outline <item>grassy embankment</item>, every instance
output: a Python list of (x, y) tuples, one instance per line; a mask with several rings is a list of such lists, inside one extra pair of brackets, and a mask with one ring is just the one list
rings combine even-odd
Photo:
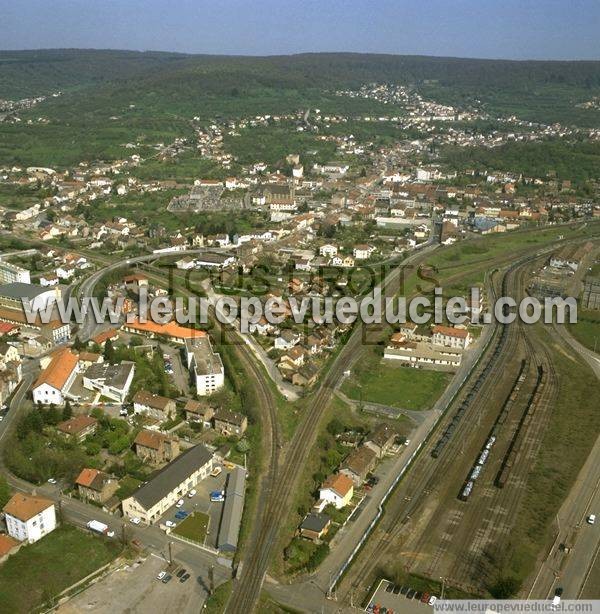
[(113, 540), (92, 535), (71, 526), (63, 525), (32, 545), (24, 546), (0, 566), (0, 612), (32, 612), (43, 605), (50, 606), (53, 602), (54, 597), (73, 584), (84, 578), (116, 557), (122, 550), (121, 544)]

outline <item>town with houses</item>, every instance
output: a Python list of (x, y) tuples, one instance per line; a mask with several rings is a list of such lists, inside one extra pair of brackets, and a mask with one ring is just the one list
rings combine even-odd
[[(553, 172), (541, 177), (483, 167), (457, 168), (439, 153), (447, 146), (493, 149), (511, 143), (543, 143), (553, 139), (600, 141), (600, 130), (497, 117), (482, 108), (452, 106), (427, 99), (411, 87), (369, 82), (358, 88), (330, 92), (338, 100), (356, 99), (404, 108), (402, 115), (351, 115), (326, 113), (317, 108), (285, 114), (191, 120), (194, 136), (142, 148), (139, 142), (124, 143), (125, 157), (109, 161), (83, 160), (71, 167), (7, 166), (0, 167), (0, 437), (11, 437), (0, 467), (33, 487), (14, 489), (3, 505), (0, 526), (0, 562), (5, 562), (75, 517), (89, 533), (113, 540), (129, 540), (138, 553), (158, 538), (162, 547), (197, 552), (178, 567), (168, 556), (160, 580), (177, 576), (184, 584), (194, 564), (221, 582), (239, 563), (241, 539), (247, 539), (253, 519), (244, 513), (248, 499), (257, 506), (256, 460), (261, 452), (259, 396), (249, 396), (247, 379), (260, 378), (269, 395), (277, 394), (292, 428), (322, 386), (333, 387), (351, 419), (330, 418), (319, 442), (328, 458), (301, 486), (293, 526), (284, 538), (284, 573), (293, 578), (314, 572), (325, 559), (361, 542), (353, 531), (371, 502), (397, 483), (398, 469), (430, 417), (415, 419), (416, 409), (369, 398), (369, 382), (358, 383), (360, 367), (348, 367), (336, 382), (327, 381), (329, 369), (353, 337), (352, 324), (315, 318), (294, 322), (289, 299), (363, 297), (380, 282), (388, 268), (425, 254), (487, 238), (531, 236), (557, 228), (558, 242), (574, 227), (588, 227), (600, 218), (600, 174), (585, 194)], [(478, 299), (474, 303), (466, 285), (456, 285), (467, 302), (466, 322), (460, 325), (401, 322), (386, 329), (373, 351), (377, 366), (407, 377), (443, 383), (425, 410), (438, 411), (437, 400), (474, 369), (493, 336), (492, 326), (481, 318), (492, 309), (492, 279), (477, 279)], [(590, 240), (556, 246), (544, 253), (527, 283), (527, 293), (538, 298), (575, 296), (587, 313), (600, 310), (600, 274), (597, 244)], [(177, 322), (174, 297), (207, 296), (213, 305), (222, 296), (280, 300), (285, 306), (282, 322), (275, 325), (263, 317), (242, 334), (239, 320), (230, 329)], [(290, 149), (277, 162), (241, 162), (229, 146), (243, 135), (282, 127), (315, 140), (317, 150)], [(122, 305), (116, 322), (63, 322), (58, 305), (87, 296)], [(187, 179), (150, 179), (141, 171), (149, 164), (173, 164), (193, 156), (213, 170)], [(45, 96), (0, 102), (0, 123), (19, 124), (21, 112), (34, 109), (43, 125)], [(141, 296), (166, 299), (172, 318), (164, 324), (141, 317)], [(255, 368), (247, 374), (226, 339), (237, 336)], [(381, 140), (373, 137), (388, 126), (412, 137)], [(274, 441), (275, 454), (292, 434), (283, 430)], [(470, 124), (494, 121), (494, 130), (477, 132)], [(52, 313), (49, 321), (27, 317), (27, 311)], [(438, 274), (438, 267), (422, 266), (425, 281)], [(152, 211), (144, 210), (144, 199), (153, 199)]]

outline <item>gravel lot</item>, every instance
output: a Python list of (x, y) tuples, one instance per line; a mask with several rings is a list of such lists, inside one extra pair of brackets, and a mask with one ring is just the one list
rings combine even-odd
[(157, 574), (166, 568), (166, 562), (159, 558), (151, 555), (144, 560), (138, 560), (119, 568), (100, 581), (94, 584), (62, 606), (57, 610), (62, 614), (77, 614), (81, 612), (91, 612), (99, 614), (111, 614), (118, 612), (137, 614), (176, 612), (187, 614), (198, 613), (201, 609), (206, 597), (205, 587), (197, 581), (197, 577), (189, 571), (191, 576), (187, 582), (181, 584), (175, 574), (167, 585), (156, 579)]

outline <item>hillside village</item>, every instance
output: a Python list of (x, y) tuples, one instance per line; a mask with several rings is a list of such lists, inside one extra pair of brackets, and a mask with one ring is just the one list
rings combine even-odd
[[(214, 302), (222, 296), (257, 297), (263, 305), (275, 298), (285, 306), (280, 325), (263, 318), (251, 324), (244, 343), (283, 401), (305, 401), (352, 334), (352, 326), (337, 319), (294, 322), (291, 300), (363, 297), (381, 281), (384, 270), (421, 251), (490, 235), (541, 230), (600, 219), (600, 175), (583, 189), (551, 172), (542, 177), (481, 167), (457, 168), (439, 153), (445, 146), (497, 148), (508, 143), (545, 142), (554, 138), (600, 140), (600, 130), (538, 124), (511, 117), (497, 118), (474, 106), (462, 108), (430, 101), (409, 87), (375, 83), (331, 92), (331, 96), (404, 106), (404, 114), (349, 116), (312, 110), (234, 119), (192, 120), (193, 136), (163, 143), (124, 142), (125, 157), (113, 160), (84, 160), (71, 168), (0, 167), (0, 420), (9, 415), (17, 393), (30, 410), (18, 421), (5, 461), (12, 474), (37, 485), (59, 484), (60, 493), (137, 527), (155, 527), (182, 543), (190, 539), (183, 527), (195, 517), (206, 523), (193, 545), (231, 561), (236, 555), (246, 499), (250, 456), (259, 457), (259, 426), (238, 367), (227, 347), (226, 332), (215, 326), (176, 323), (176, 297), (205, 296)], [(360, 399), (337, 395), (348, 407), (346, 422), (334, 418), (326, 425), (325, 455), (300, 495), (299, 522), (285, 545), (284, 572), (293, 575), (313, 571), (368, 499), (370, 493), (410, 443), (411, 409), (364, 401), (360, 382)], [(489, 284), (477, 282), (481, 297), (474, 304), (466, 293), (467, 317), (464, 325), (398, 323), (377, 344), (370, 358), (409, 377), (431, 371), (444, 385), (482, 349), (482, 316), (490, 310)], [(590, 312), (600, 309), (597, 251), (591, 242), (550, 252), (527, 287), (535, 297), (576, 295)], [(58, 510), (52, 498), (18, 492), (4, 506), (7, 552), (15, 554), (23, 543), (35, 543), (59, 526)], [(311, 135), (317, 149), (291, 150), (278, 160), (239, 160), (234, 143), (244, 135), (283, 127), (293, 134)], [(93, 295), (121, 308), (113, 322), (93, 327), (60, 320), (58, 307), (69, 298), (87, 293), (86, 283), (109, 266), (110, 272), (93, 286)], [(211, 164), (211, 171), (185, 179), (147, 178), (143, 169), (189, 163), (190, 158)], [(0, 101), (0, 122), (18, 123), (21, 111), (37, 107), (43, 124), (44, 96), (18, 101)], [(165, 323), (143, 320), (142, 297), (165, 299), (170, 319)], [(363, 127), (388, 125), (412, 138), (379, 140)], [(27, 319), (25, 307), (49, 311), (49, 321)], [(494, 130), (477, 132), (468, 123), (494, 121)], [(295, 407), (286, 418), (293, 428), (301, 411)], [(359, 371), (346, 370), (343, 381), (352, 383)]]

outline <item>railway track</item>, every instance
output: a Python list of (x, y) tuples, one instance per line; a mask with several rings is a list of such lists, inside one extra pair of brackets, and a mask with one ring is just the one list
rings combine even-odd
[[(304, 415), (288, 448), (279, 471), (276, 483), (270, 494), (271, 498), (259, 540), (251, 550), (250, 556), (245, 559), (239, 580), (234, 586), (234, 590), (226, 610), (230, 614), (246, 614), (252, 611), (257, 602), (264, 577), (270, 562), (271, 550), (277, 540), (278, 532), (288, 508), (290, 496), (297, 478), (300, 474), (317, 435), (319, 421), (344, 373), (358, 358), (367, 328), (361, 323), (357, 323), (346, 344), (341, 350), (315, 395), (312, 402)], [(382, 295), (393, 296), (398, 290), (397, 284), (402, 283), (402, 269), (398, 267), (390, 272), (382, 284)], [(418, 253), (404, 263), (425, 257), (425, 253)]]
[[(510, 520), (514, 518), (523, 495), (523, 488), (530, 465), (522, 462), (513, 476), (510, 487), (504, 492), (493, 487), (490, 480), (493, 474), (488, 467), (478, 482), (479, 493), (471, 496), (466, 504), (456, 502), (439, 521), (446, 523), (443, 539), (439, 541), (425, 569), (420, 568), (428, 577), (437, 577), (443, 572), (457, 586), (471, 592), (481, 592), (481, 584), (473, 583), (473, 578), (483, 579), (485, 573), (484, 556), (486, 548), (494, 543), (499, 534), (504, 538), (508, 536), (512, 525)], [(534, 375), (538, 369), (545, 369), (546, 379), (551, 378), (552, 385), (545, 390), (546, 400), (551, 400), (556, 391), (556, 383), (552, 363), (546, 350), (535, 350), (521, 323), (517, 322), (512, 327), (512, 334), (523, 340), (525, 359)], [(527, 456), (527, 460), (533, 462), (546, 420), (531, 421), (532, 430), (528, 432), (528, 440), (532, 447)], [(431, 547), (430, 533), (425, 530), (416, 550), (421, 551)], [(524, 289), (523, 276), (524, 268), (517, 275), (517, 286), (522, 293)], [(462, 547), (456, 557), (456, 547), (452, 556), (453, 544), (460, 543)], [(497, 417), (502, 416), (504, 406)]]
[[(433, 439), (426, 445), (419, 461), (418, 468), (408, 475), (397, 494), (395, 504), (390, 506), (391, 513), (385, 515), (377, 534), (371, 538), (372, 543), (367, 545), (361, 565), (351, 571), (344, 585), (354, 593), (366, 579), (371, 577), (379, 562), (391, 553), (392, 548), (398, 549), (399, 541), (412, 518), (430, 495), (440, 488), (439, 476), (448, 474), (462, 448), (461, 441), (465, 441), (469, 435), (480, 435), (481, 441), (478, 449), (484, 444), (482, 432), (487, 434), (493, 423), (480, 429), (480, 422), (489, 405), (489, 399), (498, 396), (498, 389), (502, 386), (499, 377), (491, 378), (491, 374), (507, 370), (519, 346), (520, 331), (519, 326), (503, 325), (492, 343), (493, 347), (485, 357), (484, 366), (476, 371), (476, 383), (456, 403), (463, 408), (458, 421), (454, 411), (440, 421), (440, 430), (445, 432), (454, 421), (455, 426), (448, 441), (453, 443), (441, 446), (436, 457), (430, 455), (442, 438)], [(520, 262), (514, 264), (503, 276), (502, 293), (507, 296), (509, 287), (523, 288), (522, 276), (519, 272), (524, 263)], [(439, 548), (435, 550), (428, 562), (426, 573), (432, 576), (446, 552), (454, 530), (446, 533)], [(406, 568), (411, 567), (420, 561), (421, 554), (430, 544), (430, 539), (425, 530), (423, 537), (408, 549)], [(465, 513), (464, 504), (458, 502), (449, 519), (452, 528), (461, 526)], [(481, 542), (486, 538), (482, 535), (475, 538)], [(480, 543), (475, 543), (475, 549), (479, 549)], [(523, 259), (525, 263), (534, 258)]]
[[(271, 550), (277, 541), (279, 527), (289, 507), (290, 495), (294, 490), (297, 476), (301, 473), (302, 468), (316, 438), (320, 419), (345, 371), (358, 359), (365, 329), (363, 325), (357, 325), (345, 346), (341, 351), (314, 397), (312, 403), (305, 413), (289, 445), (278, 473), (276, 483), (271, 492), (271, 500), (265, 515), (266, 521), (260, 530), (260, 538), (245, 561), (226, 610), (230, 614), (246, 614), (254, 609), (258, 600), (262, 583), (270, 561)], [(499, 336), (502, 347), (491, 360), (498, 361), (501, 354), (512, 356), (518, 340), (508, 335), (507, 326), (502, 326)], [(384, 296), (391, 296), (395, 295), (394, 284), (400, 276), (400, 268), (393, 271), (384, 281)], [(510, 267), (509, 272), (518, 269), (517, 265), (534, 259), (540, 256), (525, 255)], [(472, 430), (463, 424), (456, 434), (467, 434)], [(426, 473), (431, 467), (434, 471), (440, 464), (427, 462)], [(489, 367), (485, 375), (479, 374), (485, 381), (489, 378), (492, 369)], [(427, 483), (431, 476), (423, 478), (421, 482)], [(380, 560), (380, 551), (373, 559)], [(402, 513), (397, 521), (403, 523)], [(388, 292), (388, 286), (392, 286), (392, 294)], [(474, 414), (472, 409), (464, 417)], [(423, 255), (415, 254), (417, 260)], [(480, 392), (482, 385), (474, 392)], [(504, 279), (505, 289), (508, 282)], [(562, 239), (555, 243), (560, 244)]]

